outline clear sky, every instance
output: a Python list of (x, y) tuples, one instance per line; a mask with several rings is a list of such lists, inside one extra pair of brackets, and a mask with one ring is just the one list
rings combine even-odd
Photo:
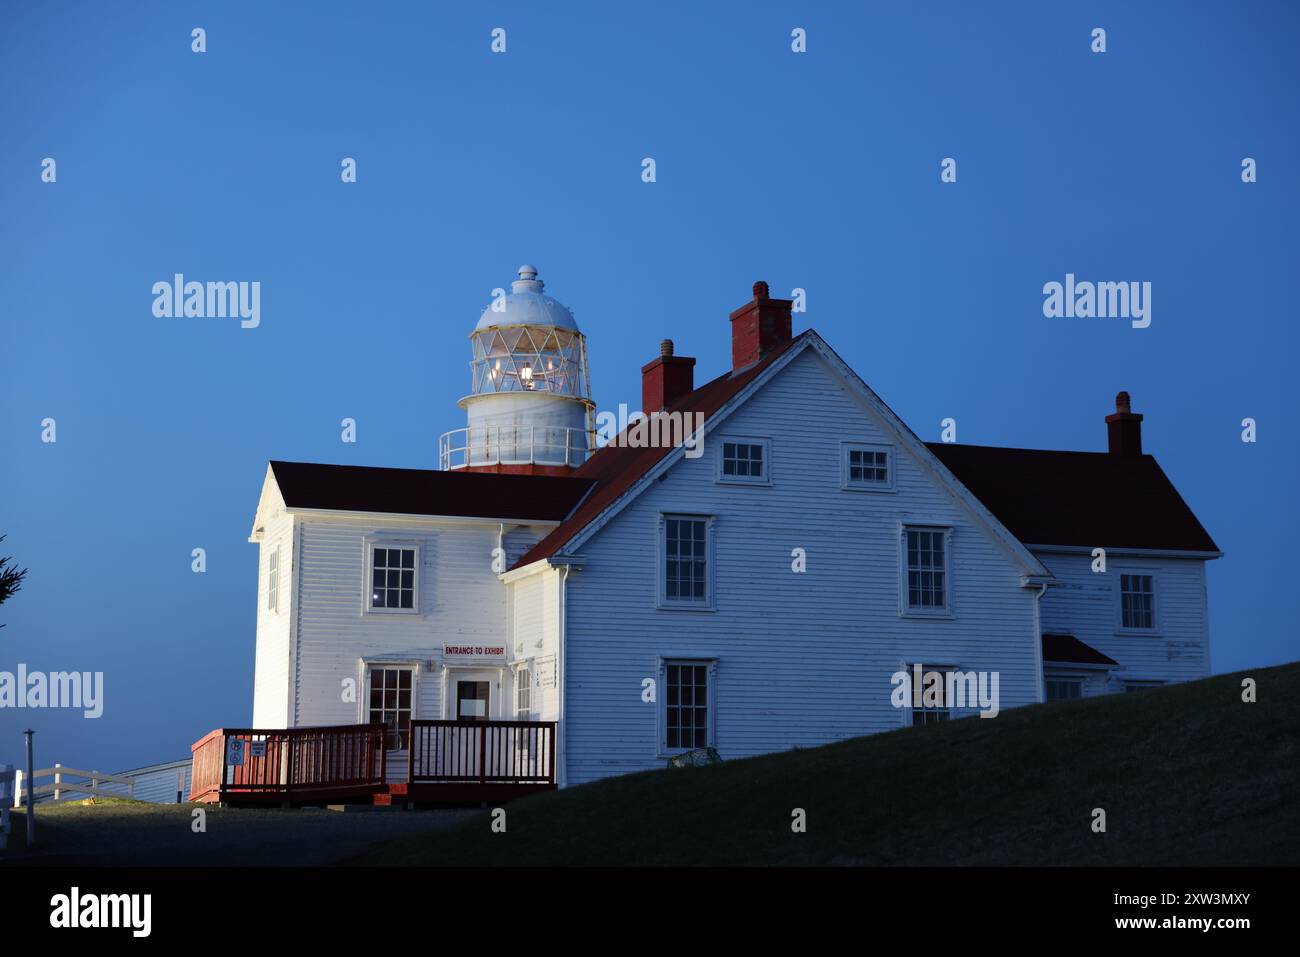
[[(105, 715), (92, 721), (72, 712), (0, 710), (0, 763), (19, 759), (23, 726), (38, 728), (39, 760), (111, 770), (181, 757), (207, 729), (251, 721), (257, 554), (247, 539), (268, 458), (436, 468), (438, 433), (465, 424), (455, 402), (468, 388), (469, 333), (492, 292), (529, 261), (586, 332), (598, 407), (639, 404), (639, 369), (670, 336), (706, 380), (729, 366), (728, 314), (765, 278), (776, 296), (808, 290), (796, 331), (812, 325), (925, 440), (937, 440), (941, 418), (957, 419), (959, 442), (1101, 451), (1115, 392), (1126, 388), (1145, 419), (1143, 440), (1227, 555), (1208, 570), (1214, 671), (1295, 660), (1296, 349), (1300, 5), (1292, 3), (717, 3), (588, 4), (11, 2), (0, 9), (0, 534), (30, 577), (0, 612), (0, 669), (104, 671)], [(180, 272), (193, 279), (261, 282), (261, 326), (242, 330), (237, 320), (155, 318), (151, 286)], [(1152, 323), (1044, 317), (1042, 286), (1070, 272), (1082, 279), (1152, 282)], [(358, 420), (356, 445), (340, 442), (341, 418)], [(358, 182), (340, 182), (342, 158), (357, 159)], [(1258, 420), (1258, 442), (1241, 442), (1242, 418)], [(939, 181), (943, 158), (957, 160), (957, 183)], [(1257, 160), (1258, 183), (1242, 183), (1242, 158)], [(191, 52), (193, 27), (207, 29), (207, 53)], [(193, 548), (206, 548), (207, 573), (191, 573)], [(506, 29), (506, 53), (490, 52), (492, 28)], [(807, 29), (807, 53), (791, 52), (793, 28)], [(1091, 53), (1093, 27), (1106, 29), (1106, 53)], [(657, 161), (657, 183), (641, 182), (643, 158)], [(57, 182), (41, 182), (43, 158), (56, 159)], [(57, 443), (40, 441), (45, 418), (57, 420)]]

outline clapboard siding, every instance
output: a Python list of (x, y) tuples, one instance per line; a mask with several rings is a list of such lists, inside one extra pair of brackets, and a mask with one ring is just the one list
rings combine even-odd
[(560, 570), (547, 569), (510, 583), (512, 662), (528, 664), (532, 683), (531, 704), (527, 717), (536, 720), (557, 720), (559, 716), (558, 681), (559, 607)]
[[(1043, 599), (1041, 610), (1043, 630), (1069, 633), (1122, 665), (1113, 671), (1103, 691), (1121, 691), (1125, 680), (1187, 681), (1209, 675), (1208, 621), (1206, 614), (1205, 561), (1200, 559), (1129, 557), (1119, 553), (1108, 554), (1105, 572), (1093, 572), (1091, 556), (1042, 552), (1039, 557), (1058, 580)], [(1157, 630), (1151, 635), (1124, 634), (1119, 626), (1119, 576), (1127, 571), (1155, 576)]]
[[(290, 721), (289, 700), (290, 631), (294, 608), (292, 589), (294, 556), (294, 525), (292, 516), (284, 511), (277, 492), (272, 489), (276, 501), (259, 545), (258, 560), (258, 599), (254, 689), (253, 727), (284, 728)], [(270, 564), (270, 556), (278, 549), (279, 583), (277, 593), (277, 609), (267, 608)]]
[[(304, 726), (357, 722), (367, 718), (360, 694), (349, 702), (343, 693), (345, 679), (363, 680), (363, 659), (384, 657), (419, 662), (414, 710), (416, 718), (442, 717), (442, 643), (507, 642), (507, 593), (492, 567), (492, 550), (497, 547), (498, 523), (391, 521), (303, 516), (299, 519), (300, 560), (293, 725)], [(364, 614), (366, 542), (368, 534), (414, 542), (420, 547), (419, 611), (417, 615)], [(516, 558), (539, 540), (544, 529), (508, 528), (505, 541), (507, 554)]]
[[(657, 706), (642, 702), (642, 679), (657, 678), (659, 657), (717, 658), (717, 747), (726, 759), (821, 743), (901, 726), (907, 716), (890, 705), (891, 676), (906, 661), (924, 661), (999, 673), (1002, 708), (1039, 700), (1035, 593), (1020, 586), (1021, 568), (928, 469), (908, 457), (864, 404), (838, 383), (821, 357), (805, 351), (708, 437), (702, 458), (680, 461), (579, 549), (587, 565), (569, 581), (566, 714), (567, 784), (612, 774), (662, 766)], [(716, 612), (657, 611), (657, 537), (661, 512), (714, 514)], [(898, 522), (935, 521), (950, 523), (954, 618), (935, 620), (899, 617)], [(868, 493), (840, 489), (840, 442), (888, 442), (896, 448), (896, 493)], [(771, 487), (743, 487), (716, 483), (716, 457), (727, 434), (771, 439)], [(795, 547), (807, 550), (807, 573), (790, 570)]]
[(133, 779), (133, 795), (135, 799), (155, 803), (176, 804), (178, 774), (184, 774), (183, 799), (188, 797), (190, 785), (191, 759), (186, 759), (179, 761), (120, 773)]

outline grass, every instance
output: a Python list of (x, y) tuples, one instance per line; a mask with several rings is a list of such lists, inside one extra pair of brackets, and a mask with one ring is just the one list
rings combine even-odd
[[(1131, 694), (1010, 709), (991, 720), (975, 718), (853, 739), (831, 745), (692, 769), (651, 771), (525, 798), (508, 805), (506, 834), (492, 833), (486, 810), (446, 830), (385, 840), (344, 862), (371, 865), (1291, 865), (1300, 864), (1300, 669), (1300, 662)], [(1258, 703), (1242, 702), (1242, 678), (1256, 679)], [(791, 832), (794, 808), (806, 810), (807, 833)], [(1095, 807), (1106, 810), (1106, 833), (1091, 830)]]
[[(25, 853), (25, 812), (11, 812), (10, 850), (0, 852), (0, 861), (35, 866), (315, 866), (329, 864), (343, 855), (354, 854), (380, 839), (443, 827), (465, 816), (464, 810), (422, 814), (393, 812), (343, 813), (317, 809), (234, 809), (192, 804), (155, 804), (137, 801), (99, 798), (92, 801), (38, 805), (36, 812), (36, 848)], [(192, 827), (194, 810), (204, 809), (206, 830), (197, 834)]]

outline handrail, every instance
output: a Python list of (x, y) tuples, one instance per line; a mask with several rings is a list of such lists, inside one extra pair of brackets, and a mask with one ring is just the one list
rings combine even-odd
[(482, 426), (450, 430), (439, 437), (439, 460), (441, 469), (447, 471), (472, 466), (535, 464), (578, 467), (588, 459), (596, 447), (596, 431), (562, 426)]
[(555, 744), (556, 722), (495, 720), (482, 721), (434, 720), (417, 719), (408, 724), (408, 784), (434, 783), (523, 784), (555, 787)]
[[(381, 723), (276, 729), (226, 728), (211, 731), (192, 746), (190, 801), (220, 800), (229, 795), (279, 795), (288, 801), (294, 794), (382, 786), (386, 775), (385, 725)], [(229, 764), (228, 743), (232, 738), (244, 741), (241, 764)], [(254, 744), (260, 745), (257, 756), (252, 753)]]

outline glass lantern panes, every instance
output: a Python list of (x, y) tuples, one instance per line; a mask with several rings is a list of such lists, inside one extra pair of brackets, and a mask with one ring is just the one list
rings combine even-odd
[(473, 335), (472, 394), (533, 391), (587, 398), (588, 390), (584, 339), (579, 333), (548, 326), (505, 326), (482, 330)]

